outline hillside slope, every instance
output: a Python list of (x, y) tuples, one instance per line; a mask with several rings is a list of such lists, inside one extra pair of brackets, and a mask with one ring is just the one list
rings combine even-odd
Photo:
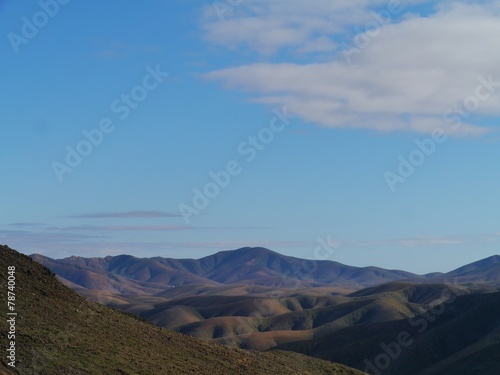
[[(490, 293), (457, 295), (443, 302), (428, 307), (422, 312), (411, 318), (356, 325), (335, 331), (323, 336), (290, 343), (274, 347), (285, 350), (290, 350), (334, 361), (340, 359), (347, 365), (368, 371), (367, 365), (377, 363), (377, 357), (384, 370), (379, 365), (378, 370), (385, 375), (454, 375), (458, 374), (479, 375), (496, 375), (500, 373), (500, 291)], [(410, 344), (406, 346), (401, 346), (396, 350), (394, 345), (402, 331), (406, 336), (405, 342)], [(389, 362), (380, 360), (381, 356), (389, 358)], [(386, 357), (391, 350), (394, 358)], [(394, 348), (388, 351), (384, 347)]]
[(452, 291), (457, 295), (471, 294), (470, 290), (464, 287), (440, 284), (417, 284), (397, 282), (362, 290), (346, 296), (325, 294), (321, 295), (307, 294), (315, 289), (306, 289), (301, 292), (277, 298), (272, 298), (248, 294), (243, 296), (200, 296), (172, 299), (162, 303), (155, 303), (153, 307), (144, 303), (130, 303), (119, 308), (138, 314), (145, 319), (165, 328), (173, 329), (191, 336), (251, 349), (266, 350), (287, 343), (319, 338), (327, 336), (337, 331), (353, 327), (412, 318), (435, 301), (439, 300), (445, 291)]
[(407, 332), (412, 343), (391, 360), (388, 368), (381, 373), (389, 375), (438, 375), (445, 374), (492, 375), (500, 372), (500, 292), (494, 288), (444, 284), (394, 282), (357, 291), (348, 295), (322, 294), (307, 294), (321, 287), (290, 291), (281, 290), (279, 297), (266, 296), (260, 286), (253, 295), (248, 287), (246, 295), (199, 295), (188, 297), (175, 298), (162, 302), (158, 295), (148, 306), (144, 303), (130, 303), (127, 309), (158, 325), (200, 338), (241, 348), (259, 350), (280, 349), (289, 350), (345, 364), (369, 372), (366, 361), (373, 363), (382, 355), (386, 355), (383, 346), (396, 342), (400, 332)]
[[(16, 330), (17, 366), (14, 373), (21, 374), (53, 375), (64, 374), (78, 375), (83, 374), (102, 375), (125, 374), (222, 374), (330, 374), (357, 375), (362, 373), (343, 366), (293, 353), (280, 352), (266, 353), (252, 352), (216, 345), (156, 327), (125, 313), (87, 300), (59, 282), (53, 273), (30, 258), (4, 246), (0, 246), (0, 258), (2, 298), (1, 304), (6, 307), (5, 292), (7, 288), (7, 266), (16, 266)], [(7, 333), (7, 319), (2, 319), (0, 336), (5, 338)], [(2, 355), (0, 369), (2, 373), (9, 373), (5, 356)]]

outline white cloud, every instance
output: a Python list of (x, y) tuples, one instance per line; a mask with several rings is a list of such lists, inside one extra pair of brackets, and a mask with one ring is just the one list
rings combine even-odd
[(108, 218), (130, 218), (134, 219), (141, 218), (154, 218), (177, 217), (181, 215), (166, 212), (154, 211), (129, 211), (127, 212), (106, 212), (92, 213), (73, 215), (69, 216), (72, 218), (89, 218), (93, 219)]
[(326, 51), (330, 46), (330, 53), (334, 48), (335, 44), (329, 41), (325, 34), (332, 35), (343, 32), (345, 28), (353, 23), (366, 22), (370, 17), (367, 10), (369, 6), (388, 4), (387, 0), (317, 0), (310, 2), (295, 0), (242, 0), (238, 5), (225, 7), (222, 22), (220, 12), (215, 11), (214, 6), (205, 6), (203, 14), (203, 27), (205, 39), (212, 43), (233, 47), (247, 47), (264, 54), (272, 53), (283, 47), (294, 47), (303, 52), (314, 51)]
[[(356, 24), (364, 31), (363, 25), (370, 17), (367, 1), (313, 2), (279, 1), (266, 5), (261, 0), (249, 1), (247, 7), (241, 4), (232, 18), (223, 22), (205, 21), (208, 41), (234, 48), (246, 46), (262, 54), (270, 54), (283, 47), (294, 47), (296, 53), (327, 52), (329, 48), (338, 47), (327, 56), (323, 54), (317, 63), (300, 63), (295, 60), (277, 63), (255, 63), (213, 71), (207, 74), (206, 78), (224, 83), (227, 87), (247, 91), (253, 95), (253, 100), (273, 106), (286, 106), (305, 121), (325, 127), (374, 129), (380, 131), (408, 131), (428, 133), (437, 127), (444, 128), (448, 134), (459, 136), (477, 136), (487, 133), (490, 129), (478, 126), (472, 122), (473, 114), (495, 116), (500, 115), (500, 108), (497, 104), (500, 97), (500, 87), (494, 87), (492, 93), (481, 88), (477, 107), (458, 117), (462, 126), (452, 127), (451, 115), (457, 115), (456, 105), (477, 94), (480, 77), (500, 82), (500, 51), (498, 39), (500, 32), (500, 1), (475, 4), (456, 2), (442, 2), (436, 12), (426, 17), (408, 14), (396, 23), (383, 25), (375, 32), (367, 33), (363, 48), (353, 40), (348, 28)], [(351, 55), (341, 50), (338, 35), (352, 39), (343, 40), (357, 49)], [(442, 116), (448, 112), (447, 122)]]

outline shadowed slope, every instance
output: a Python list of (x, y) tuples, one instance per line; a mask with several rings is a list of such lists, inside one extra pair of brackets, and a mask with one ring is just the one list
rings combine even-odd
[[(213, 339), (218, 342), (226, 341), (232, 345), (259, 350), (265, 350), (279, 344), (301, 340), (323, 337), (335, 331), (357, 325), (383, 322), (412, 317), (428, 304), (440, 298), (444, 291), (452, 290), (457, 295), (470, 293), (468, 288), (438, 284), (416, 284), (397, 282), (366, 289), (347, 296), (337, 295), (323, 295), (294, 293), (280, 297), (271, 298), (251, 295), (239, 296), (202, 296), (174, 299), (158, 304), (152, 309), (140, 311), (136, 310), (142, 317), (158, 325), (204, 339)], [(302, 293), (306, 293), (315, 289), (305, 289)]]
[(495, 363), (500, 343), (500, 294), (492, 289), (443, 284), (395, 282), (361, 290), (347, 295), (309, 295), (285, 293), (283, 297), (275, 298), (247, 295), (220, 296), (204, 295), (188, 298), (173, 299), (156, 305), (154, 309), (143, 312), (142, 316), (156, 323), (193, 336), (236, 347), (261, 350), (279, 348), (344, 363), (362, 370), (366, 367), (365, 359), (373, 364), (377, 356), (385, 353), (382, 346), (397, 341), (400, 332), (407, 332), (413, 344), (397, 355), (383, 374), (429, 374), (453, 374), (461, 364), (470, 370), (469, 374), (496, 374), (500, 369)]
[[(347, 327), (320, 338), (309, 339), (277, 346), (280, 349), (291, 350), (334, 361), (342, 357), (342, 362), (360, 369), (366, 369), (368, 361), (373, 364), (382, 355), (388, 355), (383, 346), (393, 348), (394, 357), (389, 360), (390, 366), (379, 371), (385, 375), (414, 374), (429, 375), (456, 374), (495, 375), (500, 373), (500, 361), (498, 361), (500, 349), (500, 292), (495, 293), (460, 295), (445, 301), (424, 313), (410, 319), (404, 319)], [(402, 333), (408, 334), (406, 342), (412, 342), (409, 346), (395, 350), (393, 344), (398, 341), (398, 335)]]

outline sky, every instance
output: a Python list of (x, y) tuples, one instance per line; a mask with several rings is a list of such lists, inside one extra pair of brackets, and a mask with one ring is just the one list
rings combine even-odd
[(499, 175), (500, 143), (500, 1), (454, 1), (276, 0), (164, 1), (160, 0), (119, 2), (51, 0), (24, 2), (8, 0), (0, 1), (0, 86), (1, 166), (0, 241), (26, 254), (39, 253), (56, 259), (76, 255), (87, 257), (127, 254), (142, 257), (200, 258), (220, 251), (259, 245), (287, 255), (310, 259), (327, 259), (355, 266), (372, 265), (421, 273), (450, 270), (500, 252), (500, 179)]

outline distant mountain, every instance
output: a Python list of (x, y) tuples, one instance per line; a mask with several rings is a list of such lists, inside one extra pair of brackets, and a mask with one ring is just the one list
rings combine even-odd
[[(173, 374), (265, 374), (271, 375), (278, 374), (324, 374), (357, 375), (361, 372), (339, 365), (294, 353), (274, 351), (270, 353), (251, 352), (217, 345), (156, 327), (129, 314), (89, 301), (59, 282), (51, 271), (29, 258), (5, 246), (0, 246), (0, 267), (3, 271), (1, 289), (7, 291), (7, 266), (15, 266), (16, 333), (15, 341), (16, 355), (16, 368), (14, 373), (8, 365), (5, 352), (0, 358), (0, 373), (50, 375), (69, 374), (73, 375), (88, 374), (96, 375), (131, 374), (152, 375)], [(1, 335), (6, 341), (9, 326), (5, 317), (1, 323)], [(94, 260), (96, 268), (102, 260)], [(1, 303), (6, 306), (5, 293)], [(82, 260), (76, 260), (81, 263), (74, 267), (82, 267)]]
[(38, 254), (30, 255), (33, 259), (51, 269), (64, 281), (92, 290), (105, 290), (116, 293), (131, 294), (154, 293), (169, 287), (192, 284), (213, 285), (259, 285), (271, 287), (313, 287), (334, 285), (347, 287), (353, 290), (366, 286), (381, 284), (386, 282), (407, 279), (424, 279), (424, 277), (403, 271), (382, 269), (377, 267), (354, 267), (328, 260), (312, 261), (283, 255), (264, 248), (243, 248), (236, 250), (224, 251), (199, 259), (141, 258), (125, 255), (101, 258), (92, 258), (72, 257), (56, 260)]
[(150, 258), (137, 258), (129, 255), (109, 256), (102, 258), (85, 258), (73, 256), (68, 258), (56, 260), (38, 254), (30, 255), (33, 259), (51, 269), (69, 286), (122, 294), (134, 294), (138, 295), (159, 293), (170, 287), (195, 284), (209, 286), (238, 285), (258, 285), (277, 288), (292, 288), (330, 286), (342, 287), (350, 291), (394, 281), (409, 280), (415, 282), (444, 282), (500, 284), (500, 256), (494, 256), (471, 264), (450, 272), (420, 275), (398, 270), (388, 270), (376, 267), (355, 267), (328, 260), (312, 261), (283, 255), (264, 248), (247, 248), (224, 251), (199, 259), (175, 259), (158, 257)]
[(173, 285), (195, 284), (218, 285), (218, 283), (189, 272), (172, 268), (161, 258), (142, 259), (126, 255), (122, 255), (113, 257), (109, 256), (104, 258), (85, 258), (73, 256), (65, 259), (55, 260), (35, 253), (31, 258), (49, 268), (60, 277), (63, 282), (68, 282), (92, 290), (104, 290), (116, 293), (129, 294), (149, 294), (161, 291)]
[(495, 255), (459, 268), (443, 275), (444, 278), (450, 279), (454, 279), (461, 283), (496, 283), (500, 281), (500, 255)]

